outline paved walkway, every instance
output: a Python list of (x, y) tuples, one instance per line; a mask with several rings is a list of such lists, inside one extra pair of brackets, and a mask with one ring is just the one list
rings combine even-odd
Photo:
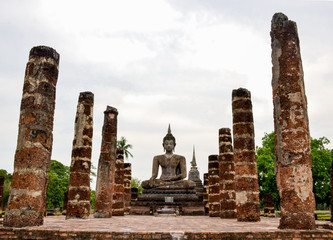
[[(213, 232), (270, 232), (283, 231), (277, 229), (279, 222), (279, 218), (271, 218), (261, 217), (261, 222), (239, 222), (235, 219), (227, 219), (215, 218), (204, 216), (191, 216), (165, 217), (143, 216), (130, 215), (121, 217), (117, 216), (108, 219), (102, 218), (97, 219), (92, 216), (88, 219), (84, 220), (66, 220), (64, 216), (51, 216), (44, 218), (44, 225), (36, 227), (29, 227), (29, 229), (72, 231), (97, 232), (122, 232), (126, 233), (141, 232)], [(329, 222), (317, 222), (320, 224), (329, 224)]]

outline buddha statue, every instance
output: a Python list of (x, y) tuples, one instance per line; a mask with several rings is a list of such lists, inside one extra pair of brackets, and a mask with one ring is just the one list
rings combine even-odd
[[(187, 175), (186, 166), (186, 161), (184, 156), (174, 154), (173, 152), (176, 145), (176, 141), (174, 137), (171, 132), (170, 126), (169, 124), (168, 132), (163, 139), (163, 147), (166, 153), (162, 155), (158, 155), (153, 158), (152, 175), (150, 179), (142, 182), (141, 186), (145, 189), (193, 189), (196, 185), (193, 181), (189, 180), (185, 180)], [(159, 169), (161, 165), (162, 173), (159, 179), (157, 179)]]

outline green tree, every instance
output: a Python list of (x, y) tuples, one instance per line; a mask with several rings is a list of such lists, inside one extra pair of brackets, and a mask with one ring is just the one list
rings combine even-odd
[(3, 193), (3, 207), (4, 209), (7, 205), (8, 200), (9, 196), (9, 194), (12, 178), (12, 174), (8, 173), (7, 172), (6, 170), (2, 169), (0, 169), (0, 176), (4, 176), (4, 180)]
[(262, 139), (262, 147), (256, 147), (257, 162), (258, 174), (258, 178), (260, 194), (260, 203), (263, 207), (263, 199), (265, 194), (273, 194), (275, 204), (275, 208), (278, 209), (280, 205), (279, 193), (277, 188), (275, 171), (274, 167), (275, 151), (274, 132), (266, 133)]
[[(331, 142), (325, 137), (322, 137), (318, 139), (311, 138), (311, 152), (312, 164), (313, 186), (313, 190), (318, 208), (322, 207), (329, 206), (330, 202), (330, 174), (333, 157), (333, 150), (324, 147)], [(261, 202), (265, 193), (270, 193), (274, 195), (275, 201), (275, 206), (279, 207), (279, 198), (274, 169), (275, 150), (274, 135), (274, 131), (268, 134), (266, 132), (265, 135), (262, 139), (262, 147), (257, 147), (256, 150), (257, 155), (258, 175)]]
[(141, 180), (140, 180), (137, 178), (132, 178), (131, 181), (131, 188), (138, 188), (138, 197), (140, 197), (142, 193), (143, 189), (141, 185)]
[(316, 204), (318, 208), (324, 207), (325, 208), (330, 205), (330, 175), (331, 167), (333, 159), (333, 151), (324, 146), (330, 143), (330, 142), (326, 137), (322, 137), (318, 139), (311, 139), (311, 151), (312, 165), (313, 183), (314, 181), (313, 187), (314, 195), (315, 193)]
[(69, 182), (69, 176), (70, 168), (55, 160), (51, 160), (50, 167), (50, 169), (48, 173), (49, 181), (48, 179), (47, 198), (47, 207), (48, 209), (59, 208), (63, 206), (64, 193), (68, 190)]
[(117, 141), (117, 148), (123, 150), (124, 152), (125, 157), (127, 160), (129, 156), (133, 157), (132, 153), (128, 150), (131, 149), (132, 149), (132, 145), (127, 143), (127, 139), (125, 137), (121, 137), (121, 139)]

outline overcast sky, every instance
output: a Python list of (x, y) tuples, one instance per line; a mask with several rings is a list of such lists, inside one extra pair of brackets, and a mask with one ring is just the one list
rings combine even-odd
[(333, 1), (280, 1), (259, 1), (185, 0), (161, 1), (157, 0), (113, 1), (59, 0), (55, 1), (35, 0), (24, 1), (10, 0), (0, 0), (0, 83), (1, 87), (0, 102), (1, 119), (0, 123), (0, 168), (12, 172), (17, 138), (19, 113), (25, 69), (30, 49), (35, 46), (44, 45), (54, 48), (60, 55), (59, 75), (57, 87), (54, 129), (54, 140), (52, 158), (70, 166), (75, 116), (79, 92), (90, 91), (95, 93), (93, 151), (92, 162), (97, 168), (101, 142), (101, 132), (106, 105), (118, 108), (118, 138), (124, 136), (133, 147), (131, 151), (134, 157), (128, 160), (132, 165), (132, 176), (142, 180), (150, 178), (153, 155), (163, 154), (162, 141), (169, 123), (177, 142), (175, 153), (186, 156), (189, 171), (194, 144), (200, 174), (207, 172), (207, 160), (209, 155), (218, 153), (218, 129), (224, 127), (232, 128), (231, 95), (233, 89), (244, 87), (251, 91), (255, 126), (256, 144), (260, 146), (262, 137), (273, 130), (273, 118), (270, 29), (273, 13), (282, 12), (297, 23), (300, 41), (308, 103), (311, 136), (316, 138), (324, 136), (333, 141), (333, 117), (332, 102), (333, 80)]

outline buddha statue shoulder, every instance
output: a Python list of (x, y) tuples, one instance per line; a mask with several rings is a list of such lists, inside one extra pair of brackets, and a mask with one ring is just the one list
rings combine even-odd
[[(191, 189), (195, 187), (195, 183), (189, 180), (185, 180), (187, 175), (186, 166), (186, 160), (184, 156), (178, 155), (173, 153), (176, 143), (175, 137), (171, 133), (170, 125), (169, 124), (168, 132), (163, 139), (163, 147), (165, 151), (165, 154), (155, 156), (153, 159), (152, 174), (151, 178), (142, 182), (142, 187), (146, 189), (155, 188), (180, 189)], [(159, 167), (161, 167), (162, 171), (160, 178), (158, 180), (157, 178), (159, 170)]]

